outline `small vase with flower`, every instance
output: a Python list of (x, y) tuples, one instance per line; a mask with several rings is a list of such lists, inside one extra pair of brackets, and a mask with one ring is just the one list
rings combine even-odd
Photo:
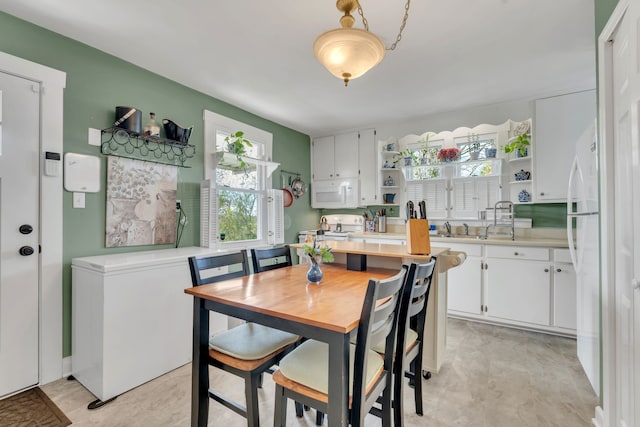
[(318, 284), (322, 281), (323, 273), (320, 267), (320, 262), (334, 262), (334, 256), (330, 248), (323, 243), (325, 242), (319, 242), (316, 238), (311, 245), (305, 243), (302, 247), (304, 252), (308, 257), (311, 263), (310, 267), (307, 273), (307, 279), (309, 283)]

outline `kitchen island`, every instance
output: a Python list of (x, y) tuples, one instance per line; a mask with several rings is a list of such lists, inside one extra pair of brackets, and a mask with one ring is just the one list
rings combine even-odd
[[(403, 264), (408, 265), (413, 262), (420, 263), (427, 263), (433, 255), (436, 259), (436, 265), (429, 297), (425, 327), (425, 339), (423, 355), (423, 366), (424, 370), (437, 373), (442, 363), (446, 346), (447, 312), (447, 270), (464, 262), (465, 255), (452, 254), (448, 247), (431, 247), (431, 253), (427, 255), (414, 255), (406, 252), (406, 246), (348, 241), (333, 241), (329, 240), (325, 242), (334, 254), (336, 264), (344, 264), (347, 269), (347, 259), (348, 255), (366, 256), (365, 267), (401, 268)], [(303, 244), (290, 244), (292, 248), (301, 249)]]

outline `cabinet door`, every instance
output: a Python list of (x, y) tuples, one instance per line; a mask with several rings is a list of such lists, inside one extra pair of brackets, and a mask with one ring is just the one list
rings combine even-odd
[(377, 168), (377, 154), (374, 129), (359, 131), (358, 151), (359, 157), (359, 177), (360, 183), (359, 206), (365, 206), (380, 203), (377, 196), (378, 191)]
[(575, 330), (577, 321), (576, 306), (576, 275), (572, 264), (558, 263), (554, 265), (553, 275), (554, 283), (554, 326), (564, 328)]
[(448, 310), (474, 314), (478, 315), (482, 314), (481, 308), (482, 302), (482, 258), (475, 256), (468, 256), (464, 263), (447, 271), (448, 283), (447, 289), (448, 297)]
[(486, 274), (487, 300), (487, 314), (492, 317), (549, 326), (550, 322), (550, 266), (549, 262), (509, 259), (488, 258)]
[(334, 153), (334, 169), (336, 178), (358, 178), (358, 150), (358, 132), (352, 132), (335, 136)]
[(314, 139), (312, 146), (312, 158), (313, 180), (322, 180), (334, 178), (334, 137), (331, 136)]
[(535, 184), (535, 202), (565, 202), (569, 175), (575, 152), (575, 145), (577, 140), (588, 127), (593, 124), (596, 116), (596, 100), (595, 91), (591, 90), (555, 97), (542, 99), (535, 101), (535, 141), (533, 142), (535, 151), (533, 180)]

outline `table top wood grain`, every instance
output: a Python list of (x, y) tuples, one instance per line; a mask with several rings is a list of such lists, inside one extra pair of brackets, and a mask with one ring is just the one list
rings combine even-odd
[(309, 265), (296, 265), (211, 284), (184, 289), (186, 294), (238, 308), (345, 334), (356, 328), (359, 320), (369, 279), (383, 279), (396, 274), (399, 270), (371, 268), (365, 271), (356, 271), (346, 270), (344, 264), (321, 264), (324, 275), (321, 284), (309, 284), (305, 278)]

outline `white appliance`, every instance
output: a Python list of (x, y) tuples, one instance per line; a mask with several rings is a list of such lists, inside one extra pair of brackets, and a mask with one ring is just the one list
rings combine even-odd
[(331, 209), (356, 208), (358, 205), (358, 178), (346, 178), (344, 179), (335, 179), (314, 181), (311, 185), (311, 203), (313, 208), (327, 208)]
[[(328, 215), (324, 215), (321, 219), (322, 222), (325, 218), (330, 230), (325, 232), (325, 240), (332, 240), (345, 241), (349, 239), (349, 234), (353, 232), (360, 232), (364, 231), (364, 219), (361, 215), (345, 214), (332, 214)], [(299, 232), (299, 243), (306, 243), (308, 236), (313, 236), (315, 239), (316, 231), (318, 230), (304, 230)], [(300, 248), (297, 251), (300, 263), (306, 263), (309, 261)]]
[[(576, 294), (577, 312), (577, 355), (596, 394), (600, 396), (600, 337), (599, 284), (599, 252), (600, 248), (599, 231), (599, 207), (596, 129), (594, 122), (577, 141), (575, 158), (570, 172), (567, 202), (567, 232), (570, 252), (577, 279)], [(575, 220), (575, 237), (573, 226)]]

